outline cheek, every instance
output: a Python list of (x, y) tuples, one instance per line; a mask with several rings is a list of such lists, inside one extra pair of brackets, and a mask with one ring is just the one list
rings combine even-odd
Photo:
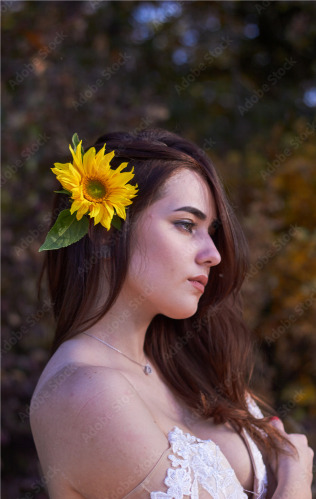
[(174, 234), (168, 234), (163, 237), (152, 242), (150, 249), (150, 255), (147, 263), (151, 271), (157, 275), (157, 279), (161, 278), (162, 279), (170, 278), (177, 273), (183, 268), (183, 256), (179, 242)]
[(175, 238), (167, 234), (163, 238), (158, 234), (156, 235), (151, 235), (150, 239), (143, 241), (143, 247), (136, 250), (131, 261), (131, 271), (134, 277), (138, 279), (145, 279), (150, 280), (152, 284), (156, 283), (158, 284), (171, 278), (170, 277), (183, 268), (181, 264), (181, 249)]
[(153, 307), (154, 313), (160, 313), (175, 319), (183, 319), (192, 316), (196, 311), (198, 304), (197, 296), (190, 289), (185, 282), (187, 278), (189, 265), (185, 265), (190, 259), (184, 250), (182, 240), (174, 234), (165, 234), (163, 238), (160, 236), (144, 239), (142, 248), (137, 248), (132, 257), (129, 273), (129, 281), (132, 287), (134, 293), (143, 293), (144, 287), (149, 286), (150, 290), (148, 298)]

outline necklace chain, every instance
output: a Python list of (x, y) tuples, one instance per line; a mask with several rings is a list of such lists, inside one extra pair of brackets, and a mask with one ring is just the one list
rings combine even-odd
[(152, 369), (148, 362), (146, 365), (144, 365), (132, 359), (115, 347), (111, 345), (97, 337), (91, 334), (85, 332), (82, 334), (84, 334), (93, 338), (108, 346), (109, 347), (114, 350), (121, 354), (131, 361), (139, 365), (144, 368), (143, 369), (144, 373), (147, 375), (152, 373)]

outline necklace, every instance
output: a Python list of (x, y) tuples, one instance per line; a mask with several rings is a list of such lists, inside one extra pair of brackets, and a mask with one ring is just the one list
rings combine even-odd
[(144, 373), (147, 375), (152, 373), (152, 369), (148, 362), (146, 365), (144, 365), (132, 359), (118, 349), (109, 344), (103, 340), (95, 336), (84, 332), (83, 334), (84, 334), (93, 338), (97, 340), (111, 348), (121, 354), (127, 358), (131, 361), (139, 365), (144, 368), (143, 369)]

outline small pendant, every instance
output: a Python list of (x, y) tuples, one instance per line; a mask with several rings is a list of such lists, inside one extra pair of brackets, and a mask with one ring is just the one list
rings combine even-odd
[(144, 373), (147, 375), (152, 373), (152, 369), (150, 365), (148, 364), (147, 363), (144, 367)]

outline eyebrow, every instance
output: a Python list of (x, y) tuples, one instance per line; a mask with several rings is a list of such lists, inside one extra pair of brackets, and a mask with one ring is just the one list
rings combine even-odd
[[(205, 213), (204, 213), (200, 210), (194, 207), (190, 206), (185, 206), (183, 207), (173, 210), (174, 212), (181, 211), (185, 211), (190, 213), (194, 215), (199, 219), (203, 221), (205, 221), (207, 217)], [(213, 228), (219, 225), (220, 222), (218, 218), (214, 218), (211, 223), (209, 227), (209, 228)]]

